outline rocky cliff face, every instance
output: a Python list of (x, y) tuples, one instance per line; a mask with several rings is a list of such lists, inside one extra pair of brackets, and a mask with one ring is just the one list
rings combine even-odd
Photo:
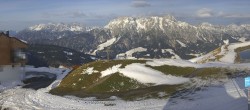
[(115, 19), (111, 21), (103, 28), (90, 28), (82, 27), (78, 25), (74, 24), (55, 24), (39, 25), (31, 27), (18, 33), (17, 36), (24, 40), (28, 41), (29, 43), (52, 44), (71, 48), (82, 52), (96, 54), (97, 56), (106, 57), (106, 53), (104, 51), (108, 47), (112, 50), (111, 57), (113, 58), (117, 55), (139, 47), (145, 48), (147, 51), (133, 52), (132, 56), (140, 57), (161, 58), (169, 58), (177, 55), (185, 59), (191, 58), (190, 54), (191, 55), (209, 52), (217, 47), (222, 44), (223, 44), (223, 40), (229, 40), (230, 43), (240, 41), (248, 40), (250, 37), (250, 24), (238, 25), (234, 25), (234, 24), (226, 26), (214, 25), (207, 23), (203, 23), (197, 26), (191, 25), (185, 22), (178, 21), (172, 16), (167, 16), (161, 17), (156, 16), (152, 17), (123, 17)]

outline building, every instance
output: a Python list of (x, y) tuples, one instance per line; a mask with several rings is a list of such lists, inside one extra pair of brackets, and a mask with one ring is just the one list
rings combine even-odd
[(12, 37), (9, 36), (9, 32), (7, 31), (6, 33), (0, 32), (0, 82), (15, 80), (20, 79), (20, 78), (24, 72), (24, 71), (22, 68), (23, 65), (24, 67), (26, 60), (25, 49), (27, 48), (27, 44), (16, 38)]

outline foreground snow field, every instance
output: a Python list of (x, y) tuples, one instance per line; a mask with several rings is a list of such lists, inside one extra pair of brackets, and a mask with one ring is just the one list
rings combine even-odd
[[(69, 96), (65, 96), (63, 97), (49, 94), (48, 91), (57, 86), (60, 82), (67, 74), (70, 70), (50, 68), (42, 68), (38, 69), (32, 68), (27, 68), (27, 71), (49, 72), (57, 74), (57, 80), (52, 83), (51, 85), (46, 88), (43, 88), (36, 91), (31, 89), (24, 89), (20, 87), (13, 88), (11, 89), (7, 88), (0, 84), (0, 89), (5, 88), (5, 90), (0, 93), (0, 109), (7, 108), (21, 110), (32, 110), (36, 109), (53, 110), (71, 110), (75, 109), (88, 110), (96, 110), (100, 109), (105, 110), (122, 110), (120, 109), (129, 110), (133, 109), (146, 110), (162, 110), (160, 109), (169, 110), (247, 110), (247, 100), (246, 91), (244, 87), (244, 77), (239, 77), (231, 79), (224, 79), (219, 83), (215, 84), (211, 84), (205, 85), (209, 82), (205, 82), (202, 80), (197, 80), (194, 85), (193, 89), (182, 92), (170, 97), (167, 99), (151, 99), (135, 101), (125, 101), (117, 97), (113, 96), (108, 99), (104, 101), (93, 98), (80, 98)], [(232, 50), (236, 48), (241, 46), (238, 45), (229, 47), (229, 51), (225, 52), (223, 50), (224, 56), (222, 58), (224, 62), (210, 62), (203, 64), (197, 64), (187, 60), (173, 59), (165, 59), (151, 60), (146, 62), (147, 65), (154, 66), (169, 65), (185, 67), (203, 68), (210, 67), (219, 67), (243, 70), (250, 70), (250, 63), (233, 64), (231, 61), (235, 56), (235, 52)], [(171, 82), (165, 82), (161, 83), (156, 81), (161, 81), (163, 77), (161, 73), (156, 72), (158, 75), (152, 75), (153, 70), (146, 68), (145, 65), (139, 64), (129, 64), (125, 69), (118, 69), (119, 65), (112, 67), (114, 69), (108, 69), (102, 72), (103, 76), (119, 71), (125, 75), (127, 75), (142, 82), (149, 82), (158, 84), (167, 84), (187, 82), (187, 79), (183, 79), (177, 78), (173, 76), (168, 76), (168, 78), (173, 78), (176, 80), (168, 80)], [(142, 75), (146, 75), (154, 78), (154, 80), (150, 79), (146, 80), (140, 80), (142, 73), (146, 73)], [(88, 74), (92, 73), (93, 69), (90, 68)], [(135, 74), (132, 75), (128, 75), (132, 72), (131, 71)], [(249, 44), (244, 43), (244, 46)]]
[[(96, 102), (94, 98), (87, 98), (83, 99), (71, 97), (62, 97), (49, 94), (43, 91), (43, 89), (36, 91), (30, 89), (26, 89), (16, 88), (15, 89), (11, 89), (3, 92), (0, 96), (1, 101), (0, 102), (2, 108), (10, 108), (24, 110), (34, 109), (57, 110), (81, 109), (86, 110), (92, 110), (101, 109), (105, 110), (116, 109), (148, 109), (152, 108), (153, 109), (162, 109), (164, 106), (167, 100), (159, 100), (153, 99), (141, 101), (126, 102), (115, 98), (114, 101), (97, 101)], [(109, 105), (113, 105), (114, 106), (109, 106)]]
[(202, 87), (200, 91), (195, 91), (181, 94), (176, 97), (172, 97), (168, 99), (152, 99), (137, 101), (124, 101), (116, 97), (111, 97), (110, 100), (102, 101), (98, 100), (94, 98), (79, 98), (68, 96), (62, 97), (49, 94), (47, 88), (41, 89), (36, 91), (31, 89), (23, 89), (19, 87), (12, 89), (7, 90), (1, 93), (0, 94), (0, 104), (2, 108), (10, 108), (20, 110), (44, 109), (49, 110), (67, 110), (72, 109), (95, 110), (99, 109), (106, 110), (137, 109), (146, 110), (144, 109), (151, 110), (158, 110), (162, 109), (167, 110), (247, 110), (247, 99), (246, 95), (244, 91), (244, 87), (243, 78), (237, 78), (235, 79), (229, 79), (223, 84), (215, 86), (206, 87)]

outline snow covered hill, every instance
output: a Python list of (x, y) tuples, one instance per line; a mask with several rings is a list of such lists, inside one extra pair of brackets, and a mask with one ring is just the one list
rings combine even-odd
[[(151, 60), (125, 60), (103, 61), (98, 61), (83, 65), (70, 73), (67, 77), (64, 78), (60, 85), (56, 88), (50, 91), (52, 94), (61, 95), (74, 95), (80, 97), (87, 97), (92, 96), (103, 99), (115, 95), (123, 99), (128, 100), (132, 100), (152, 98), (159, 97), (158, 95), (153, 95), (161, 92), (165, 94), (171, 94), (176, 92), (180, 89), (183, 89), (184, 86), (188, 86), (188, 87), (198, 79), (210, 81), (217, 82), (217, 79), (223, 79), (227, 77), (228, 71), (235, 72), (235, 70), (244, 70), (249, 69), (249, 64), (235, 64), (220, 62), (210, 62), (202, 64), (193, 63), (187, 60), (167, 59)], [(164, 95), (164, 97), (168, 97), (168, 95)], [(209, 79), (211, 78), (211, 80), (206, 80)], [(166, 89), (171, 88), (173, 89)]]
[[(26, 68), (26, 71), (49, 72), (56, 73), (58, 76), (56, 81), (46, 88), (43, 88), (36, 91), (31, 89), (25, 89), (18, 87), (5, 90), (0, 93), (0, 104), (1, 109), (24, 109), (28, 110), (39, 109), (53, 110), (86, 109), (120, 109), (124, 110), (131, 109), (141, 109), (145, 110), (158, 109), (162, 109), (166, 110), (170, 109), (181, 110), (211, 109), (216, 110), (247, 110), (247, 97), (245, 91), (244, 84), (242, 76), (250, 75), (250, 63), (237, 64), (218, 62), (213, 62), (201, 64), (194, 63), (187, 60), (175, 59), (163, 59), (153, 60), (148, 59), (147, 61), (143, 60), (106, 61), (93, 62), (82, 66), (68, 74), (69, 70), (52, 68)], [(59, 88), (58, 94), (63, 95), (65, 96), (58, 96), (48, 93), (54, 91)], [(72, 96), (73, 95), (82, 94), (78, 96), (86, 98), (80, 98)], [(90, 91), (95, 94), (89, 94)], [(137, 88), (130, 90), (126, 89)]]

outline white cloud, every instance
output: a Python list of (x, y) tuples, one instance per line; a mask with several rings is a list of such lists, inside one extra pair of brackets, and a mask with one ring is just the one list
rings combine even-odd
[(203, 18), (213, 17), (215, 15), (212, 9), (206, 8), (201, 8), (203, 9), (199, 9), (196, 13), (197, 16)]

